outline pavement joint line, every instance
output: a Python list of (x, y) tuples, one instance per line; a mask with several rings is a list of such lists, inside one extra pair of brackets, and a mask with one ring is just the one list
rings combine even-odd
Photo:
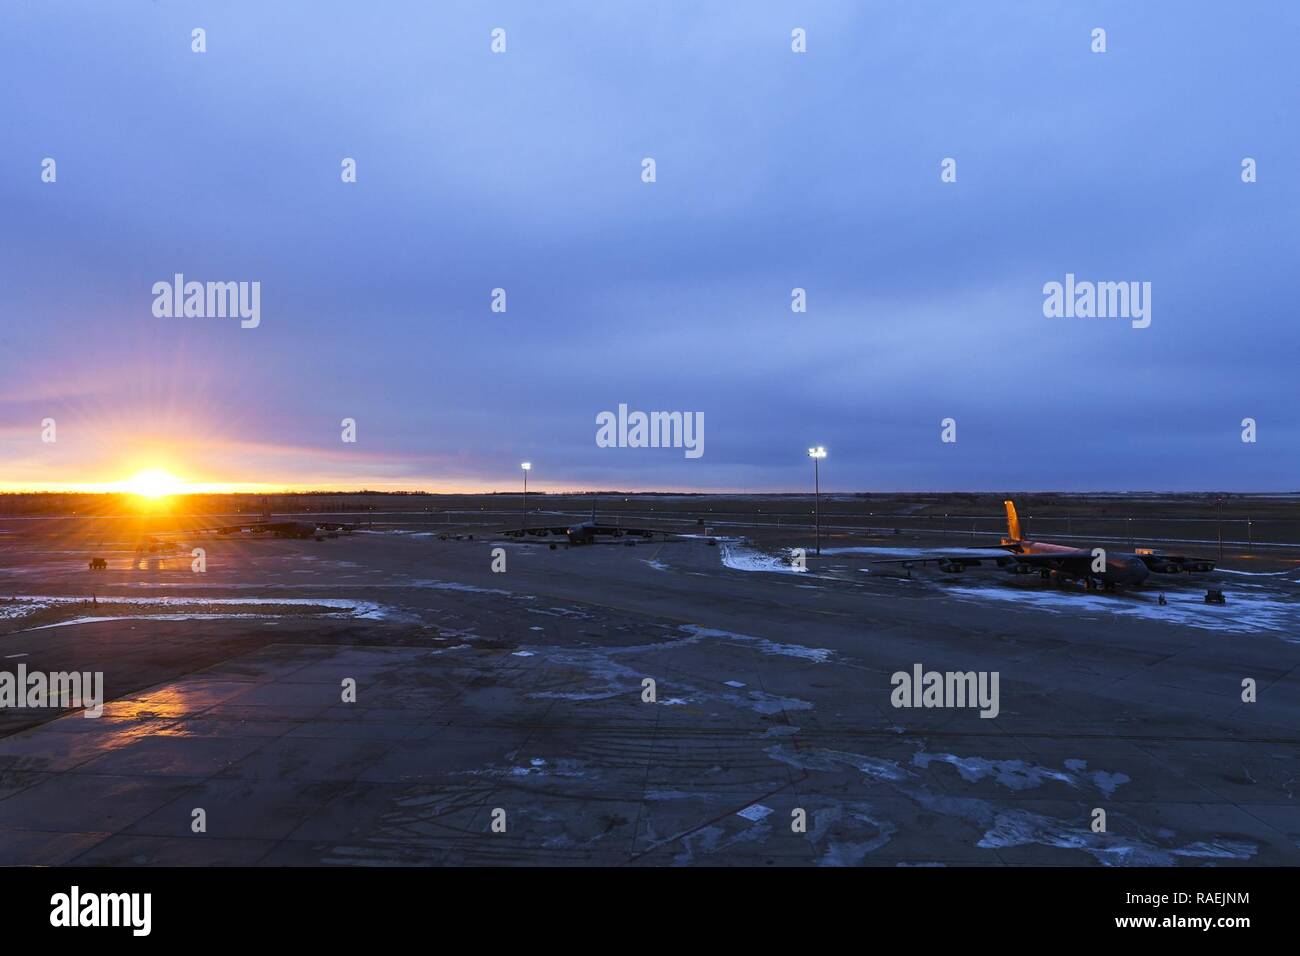
[[(636, 848), (640, 838), (641, 823), (647, 801), (647, 793), (648, 781), (658, 740), (659, 730), (662, 713), (660, 709), (663, 705), (656, 703), (655, 720), (650, 736), (650, 744), (646, 757), (646, 763), (641, 785), (642, 797), (638, 807), (637, 816), (632, 829), (630, 855), (626, 863), (636, 859)], [(673, 670), (671, 649), (662, 669), (665, 677), (671, 676)], [(657, 701), (658, 680), (655, 685)]]

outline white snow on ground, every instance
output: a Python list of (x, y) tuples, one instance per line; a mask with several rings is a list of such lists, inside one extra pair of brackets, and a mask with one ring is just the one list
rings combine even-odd
[(945, 762), (954, 766), (964, 781), (975, 782), (991, 776), (1000, 784), (1014, 790), (1037, 789), (1045, 780), (1054, 780), (1078, 789), (1082, 779), (1090, 780), (1105, 796), (1111, 796), (1119, 785), (1131, 781), (1127, 774), (1101, 771), (1086, 774), (1087, 761), (1066, 760), (1067, 771), (1059, 771), (1018, 760), (996, 760), (980, 757), (960, 757), (950, 753), (932, 754), (920, 751), (913, 755), (913, 765), (925, 769), (934, 761)]
[(735, 570), (786, 573), (803, 573), (807, 569), (792, 566), (788, 559), (770, 555), (743, 544), (720, 540), (718, 545), (722, 562), (727, 567)]
[(144, 620), (177, 622), (178, 621), (248, 619), (275, 619), (277, 615), (255, 614), (243, 614), (197, 613), (193, 614), (122, 615), (114, 616), (83, 617), (30, 628), (26, 631), (56, 628), (82, 624), (115, 621)]
[(994, 810), (991, 820), (979, 820), (987, 829), (977, 846), (992, 849), (1036, 844), (1085, 851), (1105, 866), (1172, 866), (1176, 857), (1198, 859), (1248, 859), (1256, 853), (1257, 845), (1242, 841), (1222, 840), (1209, 843), (1199, 841), (1182, 846), (1161, 847), (1138, 838), (1127, 838), (1117, 834), (1103, 833), (1099, 834), (1035, 813), (1020, 809)]
[(0, 620), (21, 618), (51, 606), (46, 602), (39, 602), (35, 599), (21, 599), (25, 601), (30, 600), (32, 603), (24, 603), (12, 602), (0, 603)]
[(990, 586), (982, 587), (948, 586), (943, 590), (961, 599), (1013, 603), (1052, 613), (1101, 613), (1148, 621), (1169, 623), (1228, 633), (1271, 634), (1293, 643), (1300, 643), (1300, 603), (1276, 597), (1266, 597), (1238, 592), (1227, 592), (1227, 605), (1206, 605), (1201, 599), (1180, 595), (1170, 596), (1168, 605), (1160, 606), (1154, 597), (1134, 594), (1102, 594)]
[(835, 657), (835, 652), (831, 649), (811, 647), (774, 642), (763, 638), (694, 625), (683, 625), (680, 629), (699, 638), (714, 639), (722, 639), (747, 643), (754, 646), (763, 653), (798, 658), (823, 664)]
[(514, 592), (495, 588), (487, 588), (455, 582), (450, 582), (435, 580), (412, 580), (409, 586), (439, 590), (457, 591), (467, 593), (490, 594), (502, 596), (513, 596)]
[(1283, 577), (1296, 575), (1298, 572), (1294, 569), (1271, 572), (1253, 572), (1223, 568), (1216, 568), (1218, 573), (1230, 574), (1243, 576), (1260, 577)]
[[(96, 599), (99, 604), (135, 604), (167, 606), (222, 605), (287, 605), (320, 606), (350, 610), (366, 603), (343, 599), (319, 598), (224, 598), (163, 596), (159, 597), (103, 596)], [(17, 595), (13, 599), (19, 602), (36, 602), (47, 606), (65, 604), (86, 604), (86, 598), (67, 596), (39, 596)]]
[[(112, 620), (145, 619), (174, 621), (183, 620), (210, 620), (232, 618), (270, 618), (278, 615), (251, 613), (218, 613), (202, 611), (180, 613), (180, 609), (210, 606), (237, 608), (267, 606), (327, 607), (336, 610), (320, 616), (382, 620), (391, 616), (391, 610), (373, 602), (338, 599), (273, 598), (141, 597), (105, 596), (96, 598), (96, 605), (117, 605), (161, 607), (175, 609), (176, 613), (164, 614), (89, 616), (42, 626), (30, 630)], [(87, 606), (88, 602), (82, 597), (21, 595), (14, 598), (14, 603), (0, 603), (0, 619), (15, 619), (28, 616), (38, 611), (60, 606)]]
[[(640, 690), (643, 670), (620, 663), (622, 659), (638, 657), (648, 652), (695, 644), (708, 639), (707, 629), (683, 627), (684, 631), (696, 631), (664, 642), (620, 647), (595, 648), (589, 647), (539, 647), (525, 648), (543, 654), (550, 666), (583, 670), (591, 680), (584, 685), (580, 681), (576, 690), (538, 690), (527, 693), (528, 698), (579, 701), (602, 700)], [(720, 701), (737, 708), (750, 709), (765, 715), (812, 709), (809, 701), (769, 694), (759, 690), (747, 689), (743, 692), (704, 690), (684, 682), (674, 681), (674, 704), (698, 703), (704, 701)], [(728, 637), (757, 642), (756, 649), (765, 653), (773, 652), (771, 648), (785, 647), (745, 636), (714, 632)], [(567, 680), (564, 686), (574, 686), (574, 680)], [(800, 651), (816, 650), (799, 647)]]
[(820, 748), (802, 750), (782, 744), (777, 744), (764, 749), (764, 753), (772, 759), (801, 769), (823, 772), (837, 772), (844, 766), (850, 767), (874, 780), (901, 782), (913, 777), (911, 772), (899, 767), (897, 762), (849, 752)]
[[(893, 788), (928, 812), (966, 820), (983, 831), (975, 846), (992, 849), (1036, 844), (1085, 852), (1105, 866), (1174, 866), (1180, 858), (1198, 860), (1247, 860), (1258, 852), (1257, 844), (1224, 838), (1176, 845), (1174, 832), (1160, 834), (1162, 842), (1110, 833), (1093, 833), (1086, 823), (1058, 819), (1019, 808), (1002, 808), (987, 800), (960, 794), (960, 790), (937, 793), (922, 782), (916, 773), (889, 761), (854, 753), (820, 748), (795, 748), (775, 744), (764, 751), (770, 758), (808, 771), (836, 773), (850, 767), (873, 781)], [(1129, 782), (1125, 774), (1100, 771), (1087, 773), (1085, 760), (1066, 760), (1068, 773), (1035, 766), (1016, 760), (999, 760), (919, 752), (912, 764), (924, 770), (933, 760), (952, 764), (966, 782), (976, 782), (991, 774), (1001, 784), (1015, 790), (1035, 789), (1046, 782), (1061, 782), (1073, 787), (1089, 781), (1108, 797), (1118, 785)], [(883, 831), (875, 846), (888, 842), (894, 825), (870, 821)], [(820, 862), (825, 866), (837, 862), (835, 853), (828, 853)], [(825, 828), (817, 827), (809, 836), (816, 844)]]
[(560, 607), (541, 608), (537, 607), (531, 607), (524, 609), (528, 612), (547, 616), (583, 620), (589, 620), (591, 615), (581, 610), (572, 608)]

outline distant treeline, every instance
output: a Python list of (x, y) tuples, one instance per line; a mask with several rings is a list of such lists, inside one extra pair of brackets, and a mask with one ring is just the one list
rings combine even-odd
[[(1170, 504), (1194, 513), (1217, 515), (1249, 508), (1252, 513), (1290, 511), (1300, 504), (1300, 493), (1258, 494), (1199, 492), (1064, 493), (1060, 492), (821, 492), (823, 511), (834, 512), (859, 507), (888, 509), (905, 506), (914, 509), (907, 514), (986, 513), (1000, 516), (1002, 499), (1015, 499), (1023, 514), (1069, 514), (1083, 508), (1099, 515), (1144, 513)], [(428, 511), (497, 499), (519, 499), (520, 490), (473, 493), (438, 493), (419, 491), (381, 491), (365, 489), (357, 491), (306, 491), (267, 493), (197, 493), (178, 495), (163, 505), (164, 511), (221, 514), (258, 514), (262, 512), (358, 512), (420, 507)], [(138, 499), (127, 493), (41, 492), (0, 492), (0, 515), (105, 515), (138, 512)], [(617, 507), (617, 499), (675, 499), (749, 502), (812, 498), (808, 492), (776, 492), (760, 493), (613, 491), (529, 491), (535, 498), (599, 500), (601, 508)]]

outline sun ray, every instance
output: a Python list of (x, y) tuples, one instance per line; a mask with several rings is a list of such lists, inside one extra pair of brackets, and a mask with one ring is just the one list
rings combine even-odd
[(185, 492), (185, 482), (171, 473), (162, 468), (148, 468), (133, 475), (122, 483), (122, 490), (146, 499), (156, 500)]

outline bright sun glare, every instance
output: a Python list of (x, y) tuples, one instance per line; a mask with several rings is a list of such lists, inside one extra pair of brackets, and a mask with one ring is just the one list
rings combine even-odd
[(156, 499), (179, 493), (183, 490), (183, 482), (177, 477), (162, 469), (153, 468), (142, 471), (129, 478), (124, 484), (126, 491), (145, 498)]

